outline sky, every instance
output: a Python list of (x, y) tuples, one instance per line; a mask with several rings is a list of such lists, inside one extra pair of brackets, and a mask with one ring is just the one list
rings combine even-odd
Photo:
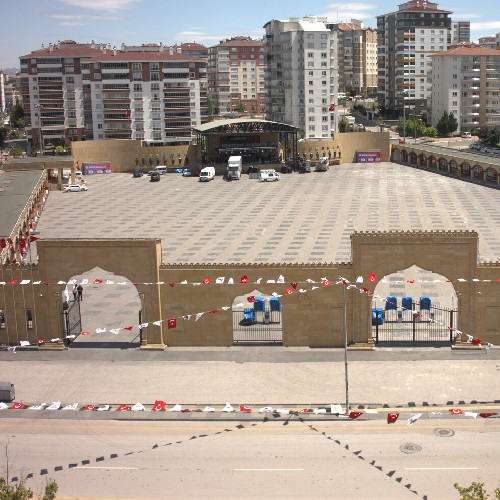
[[(327, 16), (331, 21), (348, 21), (352, 18), (362, 20), (366, 26), (376, 27), (376, 16), (397, 10), (398, 1), (388, 0), (376, 0), (364, 2), (334, 2), (326, 0), (255, 0), (251, 1), (231, 0), (105, 0), (0, 0), (0, 10), (3, 20), (0, 26), (0, 68), (19, 68), (19, 57), (50, 43), (68, 39), (83, 43), (91, 41), (108, 43), (118, 48), (123, 44), (161, 43), (168, 45), (185, 42), (197, 42), (209, 46), (217, 44), (223, 38), (239, 35), (259, 37), (264, 33), (263, 25), (270, 20), (313, 15)], [(453, 12), (453, 20), (471, 20), (471, 38), (474, 42), (478, 37), (500, 33), (500, 3), (496, 0), (482, 0), (474, 2), (467, 0), (444, 0), (438, 3), (440, 8)]]

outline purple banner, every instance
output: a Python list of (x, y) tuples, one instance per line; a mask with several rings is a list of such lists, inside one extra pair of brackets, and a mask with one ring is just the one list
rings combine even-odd
[(111, 174), (111, 167), (110, 163), (83, 163), (82, 169), (83, 175), (106, 174)]
[(371, 162), (380, 162), (381, 160), (381, 153), (379, 152), (357, 152), (356, 155), (356, 162), (360, 163)]

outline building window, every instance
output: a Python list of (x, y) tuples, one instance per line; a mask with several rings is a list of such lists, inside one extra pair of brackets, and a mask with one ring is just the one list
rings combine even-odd
[(99, 73), (94, 73), (94, 79), (97, 80), (101, 80), (101, 74)]
[(28, 310), (27, 308), (26, 313), (27, 329), (33, 329), (33, 325), (32, 312), (29, 308)]
[(156, 63), (150, 63), (150, 70), (153, 71), (158, 71), (159, 69), (159, 63), (155, 62)]
[(159, 83), (151, 83), (151, 90), (154, 91), (159, 91), (160, 89), (160, 87)]
[(135, 71), (142, 71), (142, 63), (132, 63), (132, 70)]
[(136, 81), (141, 81), (142, 79), (142, 73), (136, 72), (134, 72), (133, 75), (133, 80)]
[(150, 74), (150, 80), (153, 81), (159, 81), (160, 77), (159, 79), (159, 73), (155, 72), (151, 73)]
[(0, 328), (6, 328), (6, 326), (5, 311), (2, 309), (0, 309)]
[(142, 92), (142, 84), (139, 84), (135, 83), (134, 86), (134, 91), (137, 92)]

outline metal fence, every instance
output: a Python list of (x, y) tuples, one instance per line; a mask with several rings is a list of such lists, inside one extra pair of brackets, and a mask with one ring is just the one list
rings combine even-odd
[[(81, 321), (80, 302), (77, 300), (73, 301), (70, 301), (68, 310), (63, 311), (63, 330), (66, 336), (75, 335), (75, 338), (81, 334), (82, 330), (81, 325)], [(70, 340), (69, 338), (68, 344)]]
[(254, 324), (245, 324), (244, 319), (244, 310), (233, 310), (233, 339), (234, 343), (278, 343), (282, 342), (282, 320), (281, 311), (272, 311), (268, 310), (260, 311), (255, 311)]
[(378, 313), (372, 313), (372, 333), (376, 343), (385, 342), (453, 342), (453, 330), (456, 326), (457, 309), (446, 308), (431, 306), (425, 309), (421, 309), (419, 302), (413, 302), (412, 309), (382, 310)]

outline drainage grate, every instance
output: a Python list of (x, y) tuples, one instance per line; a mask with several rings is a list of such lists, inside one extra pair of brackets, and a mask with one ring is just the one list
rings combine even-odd
[(454, 431), (450, 429), (441, 428), (437, 428), (433, 431), (436, 436), (441, 437), (451, 437), (455, 435), (455, 431)]
[(420, 445), (412, 443), (405, 443), (400, 446), (400, 451), (406, 454), (412, 454), (420, 452), (423, 449)]

